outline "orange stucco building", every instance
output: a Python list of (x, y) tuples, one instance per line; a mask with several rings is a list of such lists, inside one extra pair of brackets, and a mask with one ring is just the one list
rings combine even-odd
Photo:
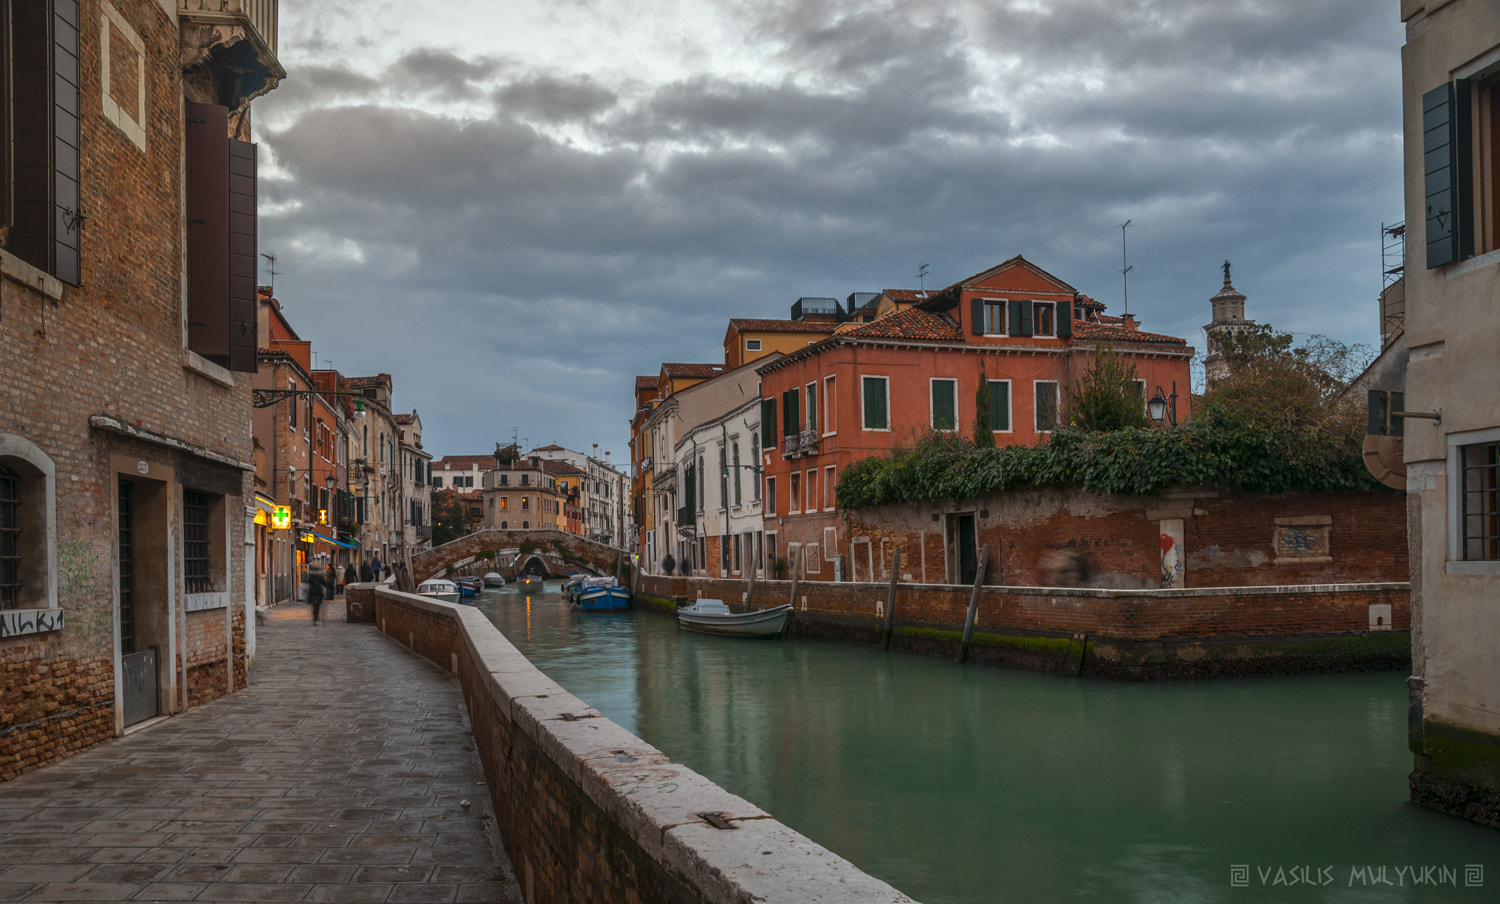
[(1159, 385), (1167, 393), (1175, 382), (1178, 393), (1177, 418), (1187, 419), (1191, 349), (1183, 339), (1141, 331), (1131, 318), (1104, 315), (1104, 306), (1019, 256), (941, 290), (908, 300), (892, 313), (865, 323), (843, 323), (824, 339), (790, 352), (758, 369), (762, 381), (761, 444), (767, 557), (805, 558), (804, 575), (812, 579), (836, 580), (835, 567), (827, 567), (847, 544), (835, 497), (838, 475), (849, 463), (905, 445), (929, 431), (951, 431), (965, 437), (973, 435), (979, 380), (990, 382), (992, 427), (996, 445), (1037, 444), (1064, 420), (1067, 386), (1089, 364), (1095, 349), (1108, 345), (1135, 368), (1143, 405)]

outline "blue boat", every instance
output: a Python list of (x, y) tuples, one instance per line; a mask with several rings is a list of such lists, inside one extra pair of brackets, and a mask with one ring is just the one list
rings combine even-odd
[(586, 578), (582, 585), (575, 590), (573, 596), (573, 607), (583, 611), (623, 611), (629, 608), (631, 601), (631, 592), (618, 584), (610, 577)]
[(482, 579), (464, 577), (454, 581), (458, 588), (462, 597), (470, 597), (477, 596), (482, 588)]

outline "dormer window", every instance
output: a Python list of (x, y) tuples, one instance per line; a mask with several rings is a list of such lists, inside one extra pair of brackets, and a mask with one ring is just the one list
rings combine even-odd
[(1056, 304), (1052, 302), (1045, 302), (1037, 301), (1032, 303), (1033, 321), (1033, 335), (1041, 337), (1051, 337), (1056, 335)]

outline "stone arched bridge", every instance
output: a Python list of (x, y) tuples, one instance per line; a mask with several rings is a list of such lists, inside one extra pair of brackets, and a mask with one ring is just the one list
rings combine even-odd
[[(629, 554), (610, 546), (560, 531), (552, 530), (482, 530), (418, 554), (412, 557), (413, 579), (417, 583), (441, 574), (449, 567), (460, 566), (486, 559), (486, 555), (506, 549), (521, 549), (524, 554), (521, 561), (522, 568), (535, 554), (553, 573), (565, 566), (602, 574), (614, 574), (617, 558), (623, 556), (622, 575), (630, 575)], [(511, 563), (496, 561), (495, 571), (503, 565), (508, 569)]]

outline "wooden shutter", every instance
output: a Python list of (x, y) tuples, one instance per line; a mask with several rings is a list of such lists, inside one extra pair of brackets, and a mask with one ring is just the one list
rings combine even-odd
[(1426, 93), (1423, 97), (1426, 267), (1430, 269), (1471, 257), (1473, 253), (1472, 200), (1471, 91), (1468, 80), (1456, 80)]
[(980, 335), (984, 334), (984, 300), (977, 298), (971, 299), (971, 333), (975, 335)]
[(812, 383), (807, 386), (806, 391), (806, 419), (807, 429), (816, 433), (817, 427), (817, 390), (816, 383)]
[[(228, 145), (228, 366), (231, 371), (256, 372), (257, 343), (257, 154), (255, 144), (230, 138)], [(421, 477), (419, 464), (418, 482)]]
[[(777, 439), (775, 419), (776, 405), (774, 398), (763, 398), (761, 402), (761, 444), (764, 449), (774, 449)], [(757, 466), (761, 463), (757, 462)]]
[(79, 0), (53, 0), (52, 69), (53, 218), (51, 272), (64, 282), (75, 285), (81, 283), (81, 233), (83, 225), (79, 186), (80, 175)]
[(1009, 319), (1010, 335), (1015, 336), (1033, 336), (1033, 315), (1031, 302), (1026, 300), (1014, 300), (1010, 301)]
[(956, 411), (955, 384), (947, 380), (933, 380), (931, 384), (931, 397), (932, 427), (936, 430), (951, 430), (956, 428)]
[(1059, 301), (1056, 307), (1056, 335), (1060, 338), (1072, 338), (1073, 313), (1074, 309), (1072, 301)]
[(80, 253), (81, 209), (79, 194), (79, 0), (14, 0), (10, 5), (9, 39), (11, 130), (8, 221), (11, 227), (8, 251), (72, 285), (81, 281)]
[(885, 393), (886, 385), (884, 380), (866, 377), (862, 379), (864, 427), (868, 429), (885, 429), (889, 426), (886, 422), (886, 404)]
[(187, 261), (189, 348), (202, 355), (226, 363), (229, 355), (229, 160), (228, 111), (226, 107), (188, 101), (186, 105), (187, 185)]
[(1010, 383), (1002, 381), (990, 381), (989, 385), (990, 393), (990, 409), (991, 429), (997, 431), (1007, 431), (1011, 429)]

